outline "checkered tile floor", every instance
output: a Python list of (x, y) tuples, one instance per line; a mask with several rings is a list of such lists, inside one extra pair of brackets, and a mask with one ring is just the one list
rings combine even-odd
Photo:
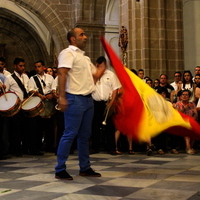
[(70, 181), (62, 181), (54, 178), (54, 167), (56, 163), (56, 155), (46, 153), (45, 156), (39, 157), (24, 156), (20, 158), (12, 158), (0, 161), (0, 199), (3, 200), (60, 200), (92, 200), (116, 200), (120, 199), (127, 200), (187, 200), (200, 200), (200, 153), (193, 155), (187, 155), (183, 153), (175, 155), (169, 153), (161, 156), (156, 155), (149, 157), (142, 153), (137, 153), (133, 155), (124, 154), (115, 156), (103, 153), (95, 154), (91, 155), (91, 160), (93, 169), (102, 174), (102, 177), (82, 177), (78, 175), (79, 171), (78, 165), (77, 154), (70, 155), (68, 166), (68, 172), (73, 176), (74, 180)]

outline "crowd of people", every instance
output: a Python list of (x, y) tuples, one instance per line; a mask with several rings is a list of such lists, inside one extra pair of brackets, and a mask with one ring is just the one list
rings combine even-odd
[[(0, 158), (6, 159), (7, 155), (20, 156), (24, 154), (37, 155), (42, 155), (46, 152), (55, 152), (57, 155), (57, 149), (65, 127), (64, 118), (64, 114), (56, 108), (59, 93), (58, 84), (57, 67), (46, 67), (42, 59), (34, 63), (35, 69), (28, 72), (25, 69), (25, 59), (16, 57), (13, 64), (14, 68), (13, 73), (6, 71), (6, 61), (4, 57), (0, 57), (0, 89), (1, 95), (0, 99), (5, 99), (6, 104), (10, 104), (12, 97), (9, 97), (10, 93), (17, 95), (13, 105), (8, 108), (4, 105), (0, 105)], [(130, 154), (134, 154), (139, 145), (134, 143), (131, 138), (127, 138), (116, 129), (112, 121), (113, 103), (120, 92), (121, 85), (115, 74), (107, 68), (106, 58), (102, 56), (96, 60), (96, 68), (103, 63), (106, 67), (105, 71), (95, 81), (95, 89), (91, 96), (94, 104), (94, 115), (92, 121), (92, 126), (91, 137), (89, 137), (89, 146), (90, 154), (106, 151), (114, 155), (122, 154), (122, 151), (126, 151)], [(198, 113), (200, 110), (200, 104), (199, 100), (200, 94), (200, 66), (197, 66), (194, 71), (194, 78), (190, 70), (186, 70), (182, 73), (179, 71), (174, 72), (174, 82), (168, 84), (168, 76), (162, 73), (160, 77), (154, 80), (146, 76), (143, 69), (135, 70), (131, 70), (136, 74), (147, 84), (154, 89), (168, 101), (177, 110), (191, 116), (198, 121)], [(177, 154), (181, 148), (185, 149), (187, 154), (195, 154), (194, 146), (195, 142), (188, 137), (183, 138), (165, 133), (161, 133), (151, 141), (143, 145), (147, 152), (147, 155), (152, 155), (153, 150), (156, 150), (158, 154), (163, 154), (167, 151), (171, 150), (171, 153)], [(69, 152), (72, 153), (77, 149), (77, 140), (71, 140)], [(31, 107), (27, 111), (22, 107), (27, 107), (29, 103)], [(12, 109), (20, 105), (20, 109)], [(77, 139), (77, 134), (73, 136)], [(7, 108), (4, 111), (3, 107)]]

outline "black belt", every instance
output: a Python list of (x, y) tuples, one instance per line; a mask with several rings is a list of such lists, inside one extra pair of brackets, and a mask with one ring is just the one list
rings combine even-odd
[[(86, 95), (73, 94), (71, 95), (74, 95), (84, 97), (88, 98), (92, 97), (92, 96), (91, 92), (90, 94)], [(69, 94), (71, 93), (66, 93)]]
[(88, 97), (86, 98), (92, 97), (92, 94), (91, 93), (87, 95), (81, 95), (79, 96)]
[(102, 99), (102, 101), (98, 101), (94, 100), (96, 104), (97, 103), (107, 103), (107, 101), (103, 101)]

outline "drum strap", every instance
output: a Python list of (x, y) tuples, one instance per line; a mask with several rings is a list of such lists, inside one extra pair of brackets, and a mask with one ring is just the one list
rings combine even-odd
[(36, 74), (34, 77), (33, 75), (33, 77), (38, 88), (39, 89), (39, 93), (43, 95), (44, 95), (42, 87), (40, 82)]
[(19, 78), (17, 77), (15, 73), (14, 73), (11, 75), (17, 83), (20, 88), (23, 92), (23, 97), (26, 98), (28, 97), (28, 94), (23, 84)]

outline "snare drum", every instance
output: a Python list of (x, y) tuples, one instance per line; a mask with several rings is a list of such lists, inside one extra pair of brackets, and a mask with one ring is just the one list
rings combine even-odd
[(0, 114), (5, 117), (10, 117), (16, 114), (20, 111), (21, 105), (21, 101), (17, 95), (13, 92), (10, 91), (0, 96)]
[(54, 113), (55, 115), (56, 110), (55, 108), (56, 104), (56, 100), (54, 99), (44, 99), (43, 102), (44, 106), (44, 110), (45, 111), (41, 112), (40, 116), (43, 118), (50, 118)]
[(26, 99), (22, 102), (22, 110), (24, 113), (26, 117), (34, 117), (40, 115), (40, 113), (44, 111), (44, 106), (40, 97), (36, 96), (31, 96), (33, 97), (30, 97)]

